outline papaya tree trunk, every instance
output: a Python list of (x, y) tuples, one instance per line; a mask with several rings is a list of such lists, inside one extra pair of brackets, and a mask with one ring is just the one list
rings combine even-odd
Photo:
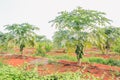
[(23, 54), (23, 50), (25, 46), (26, 45), (22, 44), (20, 46), (20, 53)]
[(77, 64), (79, 66), (81, 66), (81, 59), (79, 57)]
[(75, 54), (76, 52), (78, 62), (77, 63), (78, 66), (81, 66), (81, 59), (84, 53), (83, 52), (83, 47), (85, 47), (81, 44), (83, 43), (79, 44), (76, 46)]
[(108, 54), (109, 50), (110, 49), (106, 49), (106, 54)]

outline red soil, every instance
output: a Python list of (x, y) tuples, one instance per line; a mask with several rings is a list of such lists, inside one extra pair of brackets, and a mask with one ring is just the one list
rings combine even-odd
[(63, 60), (60, 60), (58, 63), (52, 64), (43, 65), (38, 67), (38, 71), (40, 75), (44, 75), (51, 74), (58, 72), (58, 73), (65, 72), (75, 72), (79, 71), (84, 73), (88, 73), (92, 74), (97, 77), (103, 77), (103, 79), (101, 80), (117, 80), (118, 77), (120, 77), (120, 76), (117, 76), (115, 74), (116, 71), (119, 71), (120, 73), (120, 68), (118, 67), (111, 66), (100, 64), (96, 64), (82, 63), (81, 66), (77, 66), (77, 63), (76, 62), (72, 62)]
[[(81, 67), (76, 66), (76, 63), (75, 62), (61, 61), (59, 62), (64, 64), (64, 67), (61, 69), (65, 69), (65, 68), (70, 70), (71, 71), (83, 70), (85, 73), (87, 72), (92, 74), (97, 77), (101, 77), (104, 76), (103, 80), (113, 80), (112, 77), (113, 79), (113, 74), (111, 73), (116, 73), (114, 72), (119, 71), (120, 73), (120, 68), (118, 67), (111, 66), (107, 65), (99, 64), (94, 64), (82, 63)], [(114, 75), (115, 77), (115, 74)]]
[[(69, 61), (61, 60), (57, 63), (51, 64), (41, 65), (38, 67), (38, 71), (40, 75), (44, 75), (51, 74), (59, 72), (68, 72), (66, 71), (70, 72), (73, 71), (71, 72), (82, 71), (84, 73), (88, 73), (92, 74), (97, 77), (102, 77), (102, 76), (104, 77), (103, 80), (120, 80), (120, 79), (116, 79), (119, 77), (120, 77), (120, 75), (118, 76), (115, 75), (116, 71), (120, 72), (120, 67), (118, 67), (106, 65), (94, 63), (95, 64), (86, 63), (82, 63), (81, 66), (77, 66), (76, 64), (78, 63)], [(28, 57), (24, 56), (26, 57), (18, 56), (6, 56), (4, 57), (0, 56), (0, 60), (2, 58), (6, 59), (5, 60), (4, 59), (5, 63), (15, 66), (20, 66), (27, 62), (29, 62), (34, 60), (37, 58), (32, 57)], [(112, 56), (114, 55), (105, 55), (95, 54), (94, 57), (96, 56), (99, 57), (107, 58), (111, 58), (110, 56), (114, 57)], [(24, 52), (26, 54), (32, 54), (34, 51), (34, 49), (25, 49)], [(56, 56), (54, 55), (61, 55), (65, 53), (59, 53), (55, 52), (57, 53), (48, 53), (48, 54)], [(91, 54), (86, 54), (83, 56), (87, 57), (91, 57)], [(97, 50), (96, 48), (94, 49), (92, 50), (94, 50), (98, 51)], [(113, 79), (113, 76), (117, 77)], [(18, 51), (20, 50), (16, 50), (16, 52)], [(76, 55), (74, 54), (73, 54), (74, 56)], [(33, 67), (35, 66), (30, 66)]]
[[(115, 73), (115, 71), (119, 71), (120, 73), (120, 68), (118, 67), (111, 66), (100, 64), (96, 64), (82, 63), (81, 66), (77, 66), (76, 64), (77, 64), (76, 62), (72, 62), (63, 60), (61, 60), (57, 63), (51, 64), (42, 65), (38, 67), (38, 73), (39, 71), (40, 75), (44, 75), (51, 74), (58, 72), (72, 72), (70, 71), (74, 72), (79, 71), (83, 71), (83, 73), (90, 73), (97, 77), (101, 77), (104, 76), (104, 79), (102, 80), (113, 80), (112, 78), (112, 76), (113, 78), (112, 73)], [(29, 62), (37, 58), (29, 57), (28, 57), (24, 59), (23, 59), (20, 57), (15, 58), (15, 57), (8, 58), (6, 57), (8, 59), (5, 59), (5, 62), (9, 64), (14, 66), (18, 66), (22, 65), (26, 62)], [(116, 80), (115, 78), (114, 80)], [(114, 75), (115, 77), (115, 74)]]
[(23, 64), (31, 61), (37, 59), (33, 57), (29, 57), (20, 55), (7, 55), (5, 56), (0, 56), (1, 59), (3, 59), (3, 62), (9, 64), (13, 66), (18, 66), (23, 65)]
[(31, 58), (27, 58), (29, 59), (9, 59), (5, 61), (7, 63), (14, 66), (18, 66), (23, 65), (23, 64), (31, 61), (35, 59)]

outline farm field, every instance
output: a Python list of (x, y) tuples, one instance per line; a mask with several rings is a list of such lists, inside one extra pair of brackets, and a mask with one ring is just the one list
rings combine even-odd
[[(91, 49), (90, 51), (86, 50), (85, 53), (86, 53), (83, 58), (81, 66), (77, 66), (77, 62), (75, 61), (77, 61), (75, 57), (75, 53), (72, 53), (71, 56), (67, 55), (67, 53), (63, 53), (62, 51), (53, 51), (46, 53), (46, 55), (45, 57), (37, 56), (30, 56), (31, 53), (32, 55), (33, 53), (34, 52), (30, 49), (26, 49), (23, 51), (28, 52), (30, 53), (29, 56), (27, 52), (27, 54), (24, 53), (23, 55), (13, 54), (3, 53), (5, 54), (0, 54), (0, 60), (4, 63), (2, 64), (7, 64), (12, 66), (15, 67), (21, 68), (22, 67), (25, 65), (27, 66), (26, 69), (26, 70), (33, 69), (37, 64), (37, 70), (39, 74), (40, 75), (44, 76), (53, 74), (57, 73), (74, 72), (81, 72), (82, 74), (86, 74), (90, 77), (93, 76), (98, 78), (95, 80), (119, 80), (120, 78), (120, 65), (112, 65), (111, 67), (111, 64), (105, 64), (99, 63), (99, 60), (103, 58), (103, 59), (107, 59), (106, 60), (111, 58), (111, 56), (113, 56), (112, 59), (115, 60), (116, 60), (116, 57), (120, 58), (120, 55), (110, 54), (103, 55), (101, 54), (96, 54), (96, 53), (90, 56), (89, 52), (90, 53), (92, 51), (93, 53), (97, 51), (94, 51), (94, 49)], [(88, 59), (93, 59), (91, 58), (96, 57), (98, 58), (98, 62), (91, 61), (83, 60), (87, 58)], [(120, 63), (120, 60), (118, 60), (119, 61)]]
[[(0, 23), (1, 28), (0, 29), (0, 80), (120, 80), (120, 19), (119, 15), (119, 10), (117, 5), (112, 5), (115, 1), (109, 0), (110, 4), (106, 1), (101, 2), (102, 0), (95, 1), (90, 1), (80, 0), (76, 1), (70, 0), (51, 1), (47, 0), (43, 2), (39, 0), (33, 1), (35, 0), (11, 0), (9, 1), (5, 0), (0, 2), (0, 9), (2, 10), (1, 14)], [(86, 4), (81, 7), (83, 2), (83, 4)], [(93, 3), (96, 2), (97, 4)], [(109, 13), (111, 14), (106, 14)]]

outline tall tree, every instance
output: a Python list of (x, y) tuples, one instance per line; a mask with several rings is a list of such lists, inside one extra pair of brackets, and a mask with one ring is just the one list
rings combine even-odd
[(28, 43), (34, 40), (33, 37), (34, 39), (35, 35), (34, 30), (38, 30), (39, 28), (34, 26), (27, 23), (24, 23), (20, 24), (15, 24), (9, 25), (5, 25), (5, 29), (9, 31), (8, 32), (14, 36), (14, 38), (13, 38), (15, 43), (18, 45), (19, 45), (20, 51), (22, 55), (23, 51), (23, 50), (27, 43)]
[[(105, 13), (96, 11), (94, 10), (87, 10), (80, 8), (82, 7), (77, 7), (79, 8), (73, 10), (69, 12), (65, 11), (60, 12), (59, 15), (53, 20), (49, 22), (53, 22), (53, 25), (57, 26), (56, 27), (56, 28), (65, 30), (69, 30), (71, 32), (75, 35), (78, 35), (75, 37), (73, 37), (75, 41), (76, 40), (78, 42), (77, 45), (80, 45), (76, 47), (76, 51), (77, 49), (76, 53), (78, 57), (77, 60), (78, 58), (78, 65), (80, 65), (80, 63), (81, 59), (80, 61), (81, 56), (78, 55), (85, 53), (83, 52), (84, 46), (84, 41), (86, 41), (86, 40), (85, 34), (84, 35), (79, 33), (84, 33), (87, 31), (88, 31), (94, 28), (94, 27), (105, 26), (105, 25), (110, 23), (110, 20), (105, 17)], [(77, 48), (80, 47), (80, 49)]]

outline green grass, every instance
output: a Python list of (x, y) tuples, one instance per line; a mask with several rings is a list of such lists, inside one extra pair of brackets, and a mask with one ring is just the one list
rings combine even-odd
[(71, 56), (67, 54), (63, 54), (65, 55), (54, 56), (46, 55), (46, 57), (50, 59), (54, 59), (55, 61), (60, 60), (66, 60), (73, 61), (77, 61), (76, 57)]
[[(108, 59), (104, 59), (99, 57), (92, 57), (88, 58), (84, 57), (82, 58), (82, 62), (96, 63), (104, 64), (113, 66), (117, 66), (120, 67), (120, 60), (110, 59), (112, 58)], [(53, 56), (47, 55), (46, 57), (55, 61), (62, 60), (76, 61), (77, 61), (76, 57), (68, 55), (69, 54), (63, 54), (65, 55)]]
[(96, 63), (104, 64), (113, 66), (117, 66), (120, 67), (120, 60), (116, 60), (109, 58), (111, 59), (105, 59), (97, 57), (91, 57), (89, 58), (83, 58), (82, 60), (83, 62)]

